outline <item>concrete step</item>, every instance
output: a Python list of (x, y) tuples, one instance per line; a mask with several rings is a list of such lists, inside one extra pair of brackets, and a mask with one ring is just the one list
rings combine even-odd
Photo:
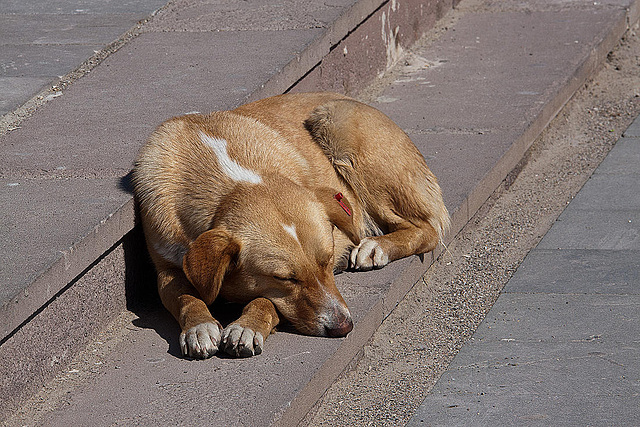
[(47, 96), (55, 95), (59, 88), (88, 70), (90, 66), (129, 38), (139, 22), (143, 22), (159, 8), (165, 5), (166, 0), (138, 0), (134, 2), (111, 2), (107, 4), (97, 0), (86, 0), (81, 2), (70, 0), (60, 0), (52, 2), (36, 1), (25, 2), (13, 1), (4, 1), (0, 10), (0, 91), (0, 116), (7, 115), (0, 120), (0, 127), (13, 120), (46, 101)]
[[(296, 424), (362, 348), (380, 323), (428, 267), (433, 257), (405, 259), (377, 272), (339, 275), (338, 284), (355, 317), (356, 327), (346, 339), (323, 339), (279, 332), (268, 339), (264, 355), (243, 361), (221, 358), (197, 362), (179, 358), (176, 324), (157, 303), (139, 305), (152, 292), (154, 280), (147, 263), (125, 178), (137, 149), (154, 126), (168, 116), (185, 112), (232, 108), (242, 102), (285, 91), (334, 90), (354, 94), (401, 57), (401, 65), (362, 95), (395, 120), (412, 138), (439, 179), (454, 221), (453, 237), (525, 154), (526, 149), (585, 79), (591, 75), (639, 12), (635, 0), (549, 5), (545, 2), (468, 2), (446, 19), (446, 27), (403, 57), (402, 53), (453, 5), (442, 1), (426, 7), (411, 1), (384, 2), (362, 1), (304, 13), (306, 5), (292, 3), (289, 22), (265, 12), (271, 5), (248, 9), (214, 10), (199, 3), (173, 3), (154, 18), (139, 35), (52, 101), (42, 106), (21, 128), (2, 136), (3, 217), (12, 220), (3, 254), (3, 277), (23, 284), (1, 309), (4, 342), (0, 345), (4, 415), (64, 366), (70, 386), (63, 406), (47, 415), (47, 424), (145, 424), (188, 423), (214, 418), (219, 425), (269, 423)], [(100, 360), (82, 358), (69, 370), (68, 363), (96, 332), (127, 307), (138, 317), (118, 331)], [(310, 25), (325, 17), (331, 24), (319, 29)]]

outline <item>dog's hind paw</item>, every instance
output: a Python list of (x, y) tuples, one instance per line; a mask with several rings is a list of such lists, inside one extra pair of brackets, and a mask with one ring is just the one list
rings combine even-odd
[(384, 251), (377, 240), (370, 238), (364, 238), (358, 246), (353, 249), (350, 256), (350, 267), (359, 271), (365, 271), (377, 268), (381, 268), (389, 263), (389, 256)]
[(189, 357), (199, 359), (205, 359), (211, 357), (218, 351), (218, 347), (221, 339), (221, 328), (217, 323), (206, 322), (193, 327), (181, 333), (179, 339), (182, 354)]
[(243, 327), (238, 324), (232, 323), (223, 330), (222, 337), (222, 349), (230, 355), (237, 357), (249, 357), (263, 353), (264, 337), (260, 332), (254, 332), (252, 329)]

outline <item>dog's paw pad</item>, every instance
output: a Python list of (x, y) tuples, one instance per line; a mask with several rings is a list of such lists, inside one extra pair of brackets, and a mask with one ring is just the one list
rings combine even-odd
[(363, 271), (370, 270), (376, 268), (381, 268), (389, 263), (389, 256), (384, 251), (377, 240), (366, 238), (361, 241), (361, 243), (353, 249), (350, 256), (350, 265), (352, 269)]
[(221, 339), (221, 328), (217, 323), (206, 322), (193, 327), (181, 333), (179, 339), (182, 354), (189, 357), (200, 359), (205, 359), (211, 357), (218, 351), (218, 347)]
[(249, 357), (263, 353), (264, 337), (260, 332), (254, 332), (251, 328), (246, 328), (234, 323), (226, 327), (222, 334), (222, 349), (230, 355), (237, 357)]

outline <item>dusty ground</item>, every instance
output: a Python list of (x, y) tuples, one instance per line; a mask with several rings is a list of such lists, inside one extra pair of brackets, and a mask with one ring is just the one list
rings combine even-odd
[(449, 246), (448, 253), (444, 253), (383, 323), (363, 352), (360, 359), (329, 389), (320, 403), (302, 424), (315, 426), (326, 425), (337, 426), (402, 425), (409, 419), (463, 344), (473, 333), (497, 298), (499, 293), (531, 248), (535, 246), (603, 159), (624, 130), (640, 112), (640, 40), (637, 26), (630, 30), (617, 47), (609, 56), (602, 70), (580, 90), (534, 144), (524, 159)]

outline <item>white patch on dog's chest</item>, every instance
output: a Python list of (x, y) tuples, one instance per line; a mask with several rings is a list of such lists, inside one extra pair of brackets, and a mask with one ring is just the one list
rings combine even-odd
[(230, 157), (227, 150), (227, 142), (225, 139), (212, 137), (202, 132), (200, 132), (201, 141), (206, 145), (211, 148), (217, 158), (221, 171), (233, 180), (240, 182), (246, 182), (256, 184), (262, 183), (262, 179), (259, 174), (242, 166), (232, 159)]

